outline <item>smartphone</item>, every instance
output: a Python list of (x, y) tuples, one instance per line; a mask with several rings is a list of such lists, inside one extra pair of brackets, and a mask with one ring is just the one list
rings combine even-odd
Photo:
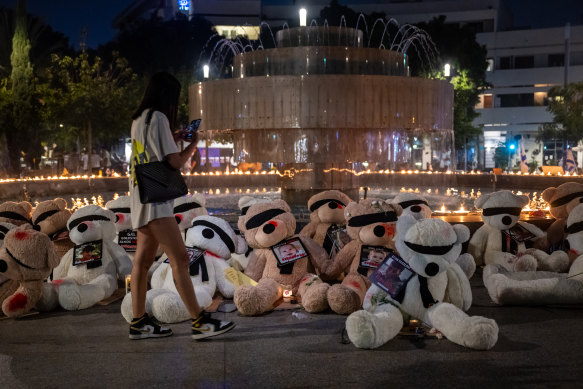
[(183, 131), (182, 135), (182, 139), (186, 141), (191, 141), (198, 130), (201, 120), (199, 117), (199, 119), (195, 119), (190, 122), (189, 127), (185, 130)]

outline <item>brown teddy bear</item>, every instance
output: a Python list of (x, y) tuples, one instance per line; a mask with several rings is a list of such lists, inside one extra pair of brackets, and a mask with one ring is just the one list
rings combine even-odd
[(32, 220), (33, 228), (49, 236), (55, 246), (59, 257), (64, 256), (68, 250), (75, 246), (69, 238), (69, 232), (67, 228), (67, 222), (73, 213), (67, 209), (67, 201), (61, 198), (56, 199), (43, 201), (38, 204), (32, 213)]
[(31, 217), (32, 207), (31, 203), (26, 201), (17, 202), (8, 201), (0, 204), (0, 222), (10, 223), (19, 226), (27, 223), (31, 223)]
[(349, 314), (361, 308), (366, 292), (370, 286), (369, 276), (373, 273), (390, 251), (394, 251), (394, 240), (397, 220), (402, 211), (399, 205), (388, 203), (380, 199), (370, 199), (362, 199), (359, 203), (353, 202), (349, 203), (344, 211), (347, 222), (347, 232), (353, 240), (342, 248), (335, 258), (333, 264), (327, 272), (328, 277), (337, 277), (343, 272), (347, 273), (341, 284), (332, 285), (327, 292), (327, 298), (330, 308), (335, 312), (341, 314)]
[(247, 316), (257, 315), (271, 310), (276, 302), (282, 295), (284, 289), (296, 295), (300, 292), (300, 284), (302, 282), (300, 295), (304, 306), (310, 312), (321, 311), (327, 309), (326, 294), (329, 286), (320, 280), (313, 272), (324, 273), (330, 263), (323, 248), (311, 239), (304, 236), (295, 235), (296, 221), (287, 203), (281, 199), (268, 203), (260, 203), (252, 205), (244, 216), (239, 219), (238, 226), (249, 246), (253, 247), (245, 274), (259, 283), (255, 286), (240, 286), (235, 290), (234, 301), (240, 313)]
[(551, 252), (558, 250), (564, 250), (565, 231), (566, 221), (569, 214), (576, 206), (580, 204), (583, 197), (583, 184), (574, 182), (568, 182), (555, 187), (549, 187), (542, 192), (542, 197), (550, 206), (550, 213), (557, 220), (546, 230), (547, 238), (543, 245), (539, 248), (546, 251)]
[(60, 259), (51, 241), (48, 236), (33, 229), (31, 225), (25, 224), (9, 231), (5, 237), (4, 244), (0, 250), (0, 272), (11, 280), (18, 281), (19, 285), (17, 290), (3, 301), (2, 308), (4, 314), (10, 317), (17, 317), (31, 310), (41, 298), (44, 280), (49, 276), (53, 268), (59, 264)]
[(311, 197), (308, 201), (308, 208), (310, 212), (310, 222), (300, 231), (300, 235), (309, 237), (315, 241), (325, 249), (331, 259), (337, 254), (337, 253), (350, 239), (345, 231), (345, 224), (344, 209), (348, 203), (352, 201), (348, 196), (341, 192), (336, 190), (328, 190), (317, 194)]

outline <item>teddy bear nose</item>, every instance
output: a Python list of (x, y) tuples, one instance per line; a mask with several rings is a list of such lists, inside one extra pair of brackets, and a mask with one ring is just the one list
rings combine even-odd
[(328, 205), (330, 209), (334, 209), (338, 208), (338, 204), (335, 202), (332, 202), (328, 203)]
[(82, 223), (77, 226), (78, 231), (82, 233), (86, 231), (88, 228), (88, 226), (84, 223)]
[(502, 219), (502, 223), (506, 225), (510, 225), (512, 222), (512, 220), (510, 216), (504, 216)]
[(270, 234), (274, 232), (275, 230), (275, 225), (271, 222), (267, 224), (263, 227), (263, 232), (266, 234)]
[(425, 272), (428, 276), (432, 276), (436, 275), (439, 271), (439, 265), (435, 263), (429, 263), (425, 268)]
[(202, 232), (203, 237), (210, 240), (211, 239), (214, 237), (214, 233), (211, 229), (207, 228), (205, 228)]
[(411, 211), (417, 213), (421, 211), (421, 207), (417, 205), (415, 205), (410, 208)]
[(381, 237), (385, 235), (386, 230), (384, 226), (378, 225), (380, 226), (376, 226), (373, 231), (374, 235), (378, 236), (376, 237)]
[(7, 264), (4, 260), (0, 260), (0, 273), (2, 273), (6, 272), (7, 268)]

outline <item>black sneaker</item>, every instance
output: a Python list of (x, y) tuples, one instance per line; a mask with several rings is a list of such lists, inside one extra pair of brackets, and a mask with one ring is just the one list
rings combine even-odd
[(227, 322), (214, 319), (211, 317), (210, 313), (203, 311), (198, 318), (192, 320), (192, 339), (198, 340), (222, 334), (234, 328), (235, 324), (232, 322)]
[(166, 327), (162, 327), (158, 324), (154, 323), (146, 312), (142, 317), (137, 319), (133, 319), (130, 325), (129, 336), (130, 339), (135, 340), (150, 338), (165, 337), (170, 336), (173, 334), (171, 329)]

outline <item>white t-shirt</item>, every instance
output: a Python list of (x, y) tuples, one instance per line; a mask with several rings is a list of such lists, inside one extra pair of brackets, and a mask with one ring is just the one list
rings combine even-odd
[[(145, 122), (148, 110), (145, 110), (140, 117), (134, 120), (131, 127), (132, 149), (132, 155), (130, 161), (130, 174), (129, 183), (131, 206), (132, 227), (136, 229), (143, 226), (156, 219), (173, 216), (173, 200), (159, 203), (141, 204), (140, 199), (139, 190), (135, 179), (134, 166), (137, 163), (145, 163), (149, 162), (162, 161), (167, 155), (180, 152), (173, 138), (167, 117), (162, 113), (154, 110), (148, 130), (147, 142), (144, 142), (145, 130)], [(146, 156), (140, 162), (139, 155)]]

